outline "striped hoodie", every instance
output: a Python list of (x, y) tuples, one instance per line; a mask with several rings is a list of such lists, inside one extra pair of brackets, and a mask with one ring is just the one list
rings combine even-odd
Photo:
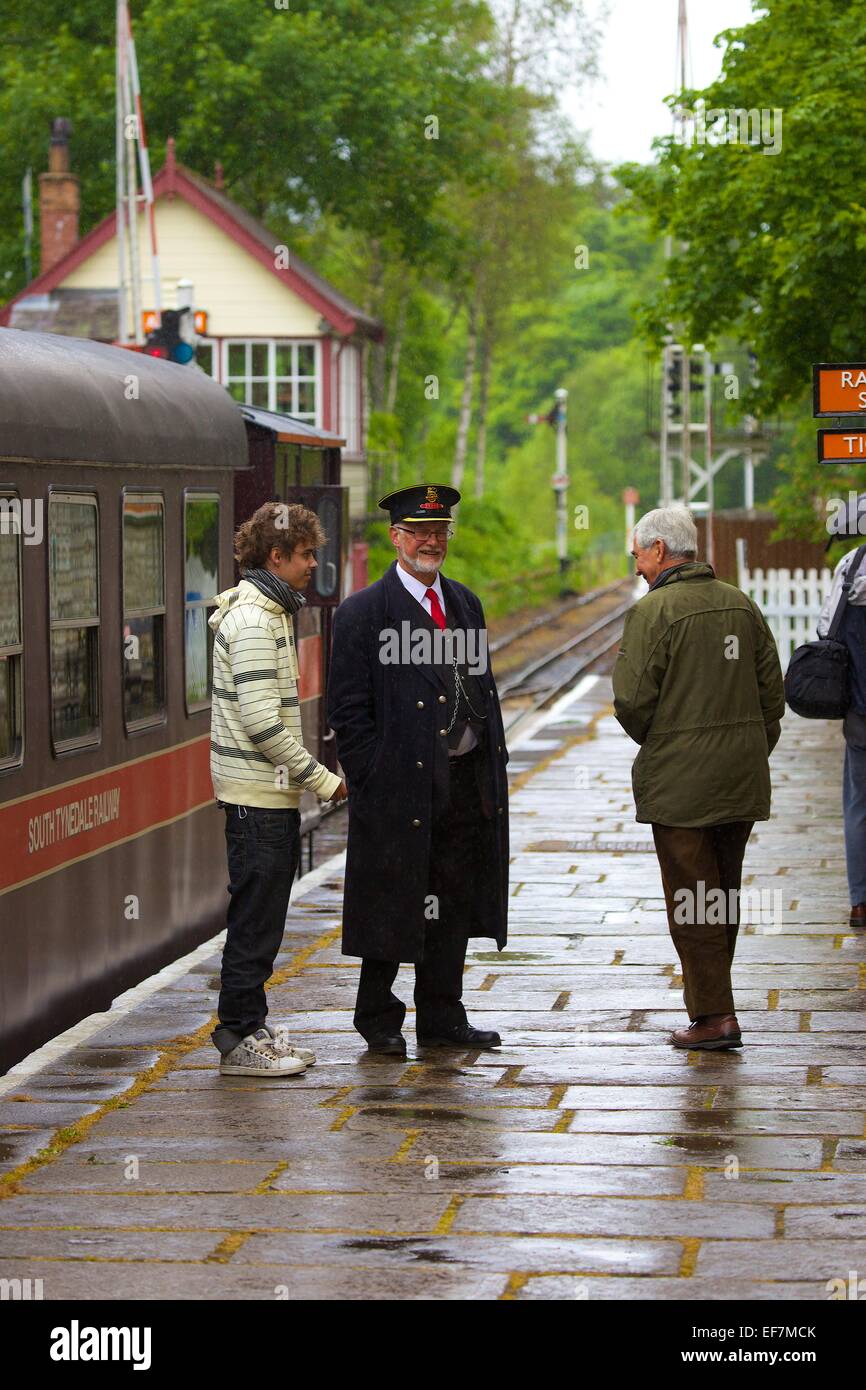
[(341, 779), (312, 757), (303, 745), (298, 688), (298, 667), (294, 639), (284, 608), (243, 578), (238, 585), (217, 595), (217, 608), (208, 621), (214, 633), (211, 739), (211, 772), (216, 799), (233, 804), (280, 809), (297, 809), (303, 788), (308, 788), (327, 801), (339, 787)]

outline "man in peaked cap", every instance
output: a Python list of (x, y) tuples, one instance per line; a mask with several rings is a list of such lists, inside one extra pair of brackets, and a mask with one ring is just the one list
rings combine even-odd
[(346, 599), (336, 612), (328, 691), (328, 715), (350, 791), (342, 953), (363, 957), (354, 1020), (370, 1051), (403, 1054), (406, 1046), (401, 1030), (406, 1009), (391, 990), (401, 962), (414, 962), (417, 1044), (475, 1049), (500, 1046), (500, 1034), (471, 1027), (462, 1002), (462, 976), (469, 937), (493, 937), (501, 950), (506, 942), (508, 865), (507, 755), (498, 698), (487, 660), (487, 634), (481, 602), (468, 588), (441, 575), (451, 533), (451, 509), (461, 498), (455, 488), (426, 483), (392, 492), (378, 503), (389, 515), (396, 560), (380, 580)]

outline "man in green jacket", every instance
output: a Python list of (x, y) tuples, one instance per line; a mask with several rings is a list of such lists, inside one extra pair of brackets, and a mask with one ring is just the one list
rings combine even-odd
[(782, 674), (775, 642), (759, 607), (738, 589), (716, 579), (711, 565), (697, 562), (697, 533), (691, 513), (680, 505), (647, 512), (634, 529), (632, 553), (649, 590), (628, 614), (613, 677), (616, 718), (640, 748), (632, 770), (637, 822), (651, 822), (661, 872), (671, 935), (680, 959), (690, 1026), (670, 1035), (675, 1047), (715, 1049), (742, 1046), (731, 986), (731, 970), (739, 923), (739, 896), (744, 852), (754, 822), (770, 818), (769, 755), (778, 740), (785, 706)]

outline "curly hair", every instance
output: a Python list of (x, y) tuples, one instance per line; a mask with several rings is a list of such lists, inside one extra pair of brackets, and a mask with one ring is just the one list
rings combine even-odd
[(286, 555), (291, 555), (298, 543), (306, 543), (316, 547), (325, 544), (326, 536), (317, 516), (314, 512), (300, 504), (289, 504), (275, 501), (265, 503), (246, 521), (237, 528), (234, 540), (234, 555), (242, 570), (264, 567), (272, 549), (277, 547)]

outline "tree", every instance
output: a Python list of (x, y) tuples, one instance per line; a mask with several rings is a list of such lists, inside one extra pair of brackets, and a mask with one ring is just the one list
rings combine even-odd
[[(734, 115), (709, 126), (706, 142), (680, 143), (671, 138), (658, 141), (658, 163), (645, 167), (629, 165), (619, 171), (636, 206), (648, 214), (655, 229), (671, 235), (675, 249), (662, 285), (646, 304), (642, 321), (657, 342), (672, 322), (683, 325), (691, 341), (713, 342), (726, 330), (756, 350), (761, 386), (743, 395), (744, 408), (763, 414), (787, 401), (804, 399), (812, 362), (864, 357), (866, 282), (857, 272), (866, 242), (866, 149), (862, 137), (866, 115), (866, 0), (762, 0), (763, 13), (745, 28), (726, 31), (717, 41), (725, 46), (721, 78), (703, 92), (687, 92), (684, 104), (689, 109), (763, 113), (760, 134), (753, 118), (751, 143), (710, 143), (715, 138), (747, 133)], [(772, 154), (774, 123), (782, 146)]]
[[(442, 191), (454, 180), (483, 182), (494, 175), (486, 134), (503, 101), (483, 71), (483, 45), (492, 28), (483, 0), (378, 0), (374, 6), (354, 0), (294, 0), (287, 10), (255, 0), (139, 0), (132, 6), (146, 121), (152, 149), (161, 151), (169, 134), (176, 137), (178, 157), (205, 175), (221, 160), (228, 192), (261, 219), (309, 225), (324, 215), (376, 238), (412, 262), (453, 256), (452, 231), (443, 215)], [(106, 214), (114, 204), (114, 38), (111, 7), (102, 0), (72, 0), (52, 28), (36, 6), (8, 0), (0, 49), (0, 119), (5, 133), (0, 158), (0, 287), (8, 296), (23, 285), (20, 189), (25, 168), (44, 169), (50, 119), (61, 114), (73, 120), (73, 161), (82, 181), (82, 232)], [(429, 138), (432, 116), (438, 123), (438, 138)]]
[[(455, 197), (457, 219), (472, 250), (466, 276), (456, 287), (468, 321), (458, 424), (451, 482), (457, 488), (463, 485), (473, 407), (476, 365), (479, 371), (474, 492), (479, 499), (485, 491), (488, 399), (496, 349), (515, 300), (537, 286), (550, 287), (567, 257), (578, 173), (590, 161), (557, 115), (556, 83), (595, 76), (599, 35), (597, 23), (590, 21), (584, 0), (492, 0), (497, 23), (489, 48), (486, 70), (505, 98), (501, 119), (490, 129), (490, 152), (495, 158), (496, 176), (481, 186), (457, 189)], [(568, 71), (563, 68), (563, 53), (568, 53)]]

